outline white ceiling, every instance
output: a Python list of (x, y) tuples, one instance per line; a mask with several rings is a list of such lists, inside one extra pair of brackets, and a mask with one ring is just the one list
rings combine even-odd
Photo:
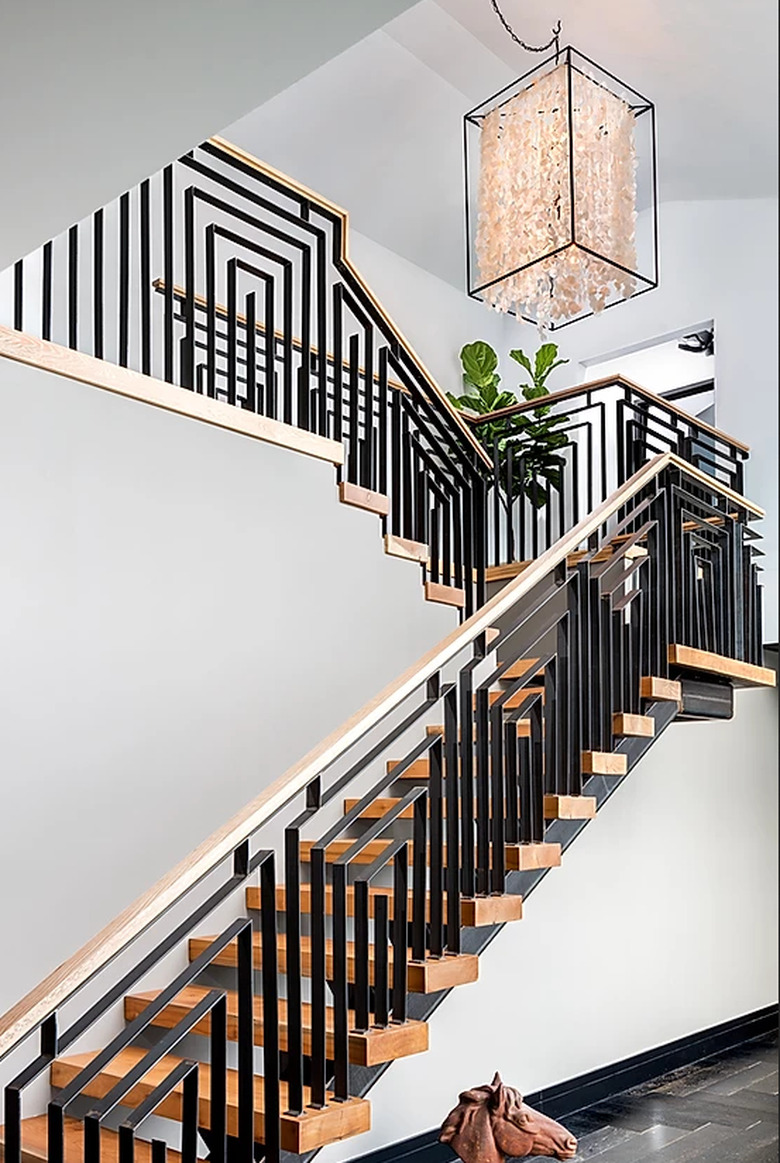
[[(356, 229), (457, 286), (463, 286), (463, 207), (461, 156), (461, 117), (466, 110), (539, 62), (515, 46), (499, 25), (488, 0), (423, 0), (227, 129), (224, 134), (348, 208)], [(563, 19), (563, 43), (570, 43), (657, 103), (660, 189), (664, 200), (747, 198), (774, 195), (777, 188), (777, 109), (776, 76), (777, 8), (774, 0), (710, 0), (580, 0), (502, 0), (506, 16), (529, 43), (545, 42), (557, 17)]]

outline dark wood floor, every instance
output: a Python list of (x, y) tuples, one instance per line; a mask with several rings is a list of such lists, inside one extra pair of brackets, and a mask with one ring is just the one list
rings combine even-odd
[(681, 1069), (561, 1120), (580, 1139), (577, 1160), (597, 1159), (599, 1163), (720, 1163), (776, 1163), (780, 1157), (778, 1150), (778, 1047), (776, 1034), (698, 1065)]

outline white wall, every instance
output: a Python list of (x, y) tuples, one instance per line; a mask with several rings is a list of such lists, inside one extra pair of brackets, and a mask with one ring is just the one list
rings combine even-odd
[[(716, 339), (716, 426), (751, 446), (751, 454), (746, 471), (746, 494), (768, 511), (759, 528), (764, 538), (765, 642), (777, 642), (778, 456), (778, 354), (777, 199), (664, 203), (660, 209), (660, 288), (553, 334), (563, 353), (574, 361), (594, 363), (599, 357), (714, 320)], [(507, 319), (507, 345), (512, 337), (533, 343), (534, 328)]]
[(453, 991), (431, 1018), (429, 1053), (395, 1062), (371, 1091), (372, 1131), (359, 1139), (324, 1149), (322, 1163), (336, 1163), (433, 1128), (442, 1121), (463, 1089), (489, 1081), (495, 1071), (527, 1094), (777, 1001), (777, 697), (775, 691), (739, 691), (732, 722), (673, 724), (565, 854), (561, 869), (550, 872), (528, 900), (523, 921), (505, 927), (480, 959), (480, 981)]
[(3, 2), (0, 42), (0, 107), (4, 123), (2, 181), (0, 185), (0, 270), (94, 211), (404, 10), (413, 0), (337, 0), (326, 5), (308, 0), (223, 0), (218, 4), (205, 0), (133, 0), (133, 4), (101, 0), (72, 0), (68, 3), (23, 3)]
[(15, 952), (0, 961), (0, 1013), (149, 885), (457, 624), (454, 610), (424, 602), (419, 567), (384, 555), (378, 518), (338, 504), (333, 467), (0, 359), (0, 545), (0, 635), (3, 663), (0, 673), (0, 932)]

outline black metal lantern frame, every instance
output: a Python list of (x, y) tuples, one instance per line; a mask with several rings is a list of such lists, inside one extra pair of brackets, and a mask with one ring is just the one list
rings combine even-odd
[[(464, 118), (464, 156), (468, 295), (552, 332), (658, 286), (658, 216), (655, 109), (654, 104), (569, 45), (468, 112)], [(538, 288), (540, 303), (511, 302), (513, 289), (521, 285)], [(624, 156), (629, 132), (632, 140), (630, 160), (623, 156), (618, 167), (609, 152), (622, 143)], [(623, 136), (620, 144), (610, 116), (598, 117), (605, 109), (617, 114)], [(607, 211), (625, 225), (620, 229), (596, 220)], [(583, 289), (590, 274), (595, 286), (576, 295), (571, 289), (579, 280)], [(544, 84), (561, 99), (540, 100)], [(507, 156), (514, 131), (518, 148), (518, 157)], [(520, 109), (527, 116), (524, 127), (512, 123)], [(531, 89), (530, 120), (524, 107)], [(568, 317), (564, 310), (566, 302), (576, 308)], [(628, 175), (629, 164), (633, 175), (621, 182), (618, 174)], [(495, 171), (495, 190), (489, 186)]]

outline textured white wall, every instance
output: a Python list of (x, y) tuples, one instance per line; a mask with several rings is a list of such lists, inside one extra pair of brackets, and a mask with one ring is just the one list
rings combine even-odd
[(479, 982), (454, 990), (432, 1016), (429, 1053), (395, 1062), (371, 1091), (373, 1130), (359, 1139), (326, 1148), (322, 1163), (336, 1163), (433, 1128), (441, 1122), (463, 1089), (489, 1081), (494, 1072), (527, 1093), (777, 1002), (777, 692), (739, 691), (733, 721), (672, 725), (564, 856), (562, 868), (550, 872), (528, 900), (523, 921), (505, 927), (481, 958)]
[(384, 554), (378, 518), (338, 504), (333, 467), (0, 359), (0, 637), (3, 661), (0, 671), (0, 931), (15, 951), (0, 962), (0, 1013), (125, 906), (456, 624), (455, 611), (424, 602), (419, 567)]

